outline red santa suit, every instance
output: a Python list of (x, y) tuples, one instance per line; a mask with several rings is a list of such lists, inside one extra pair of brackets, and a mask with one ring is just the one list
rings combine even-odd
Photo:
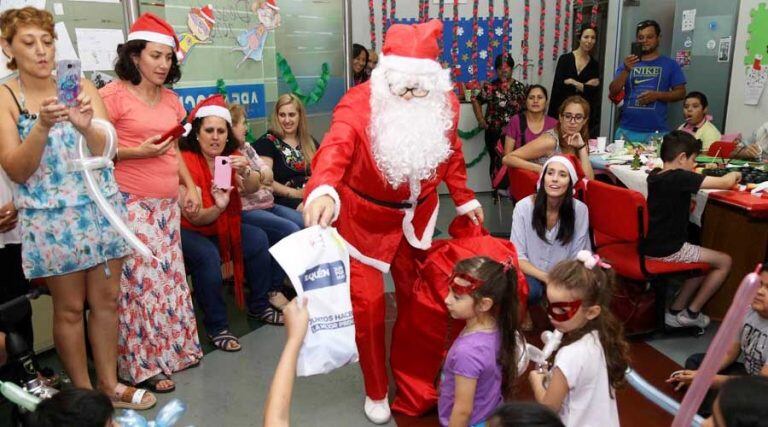
[[(351, 246), (351, 292), (357, 343), (367, 396), (374, 400), (385, 399), (388, 387), (385, 357), (385, 308), (383, 274), (391, 270), (395, 284), (397, 301), (408, 297), (415, 274), (416, 260), (431, 244), (439, 207), (437, 188), (440, 183), (445, 183), (456, 206), (458, 214), (465, 214), (481, 206), (466, 184), (467, 174), (460, 141), (457, 137), (458, 101), (452, 91), (448, 94), (453, 114), (452, 128), (447, 131), (452, 151), (449, 157), (439, 165), (431, 179), (421, 180), (413, 194), (407, 182), (395, 188), (388, 182), (374, 158), (369, 130), (371, 122), (371, 89), (370, 81), (354, 87), (343, 97), (335, 108), (330, 128), (312, 162), (312, 175), (307, 185), (305, 207), (320, 195), (330, 195), (335, 200), (334, 225)], [(414, 57), (419, 58), (420, 53), (433, 60), (438, 52), (436, 40), (430, 40), (424, 53), (415, 47), (408, 52), (398, 52), (397, 43), (399, 39), (388, 34), (382, 55)], [(397, 328), (392, 338), (392, 351), (407, 351), (409, 341), (421, 338), (407, 333), (407, 328)], [(396, 374), (399, 368), (394, 361), (407, 361), (409, 357), (396, 357), (392, 354), (392, 367), (398, 388), (407, 387), (407, 378)], [(437, 20), (426, 24), (401, 27), (442, 26)], [(398, 310), (412, 305), (398, 303)], [(412, 313), (409, 318), (418, 318), (418, 313)], [(393, 409), (399, 409), (397, 399)]]

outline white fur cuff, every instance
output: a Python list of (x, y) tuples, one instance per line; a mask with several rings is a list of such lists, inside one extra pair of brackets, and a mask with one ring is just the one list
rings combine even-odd
[(331, 223), (335, 222), (338, 218), (340, 211), (340, 199), (338, 194), (335, 189), (331, 185), (324, 184), (317, 187), (310, 193), (305, 202), (305, 208), (309, 206), (311, 202), (321, 196), (326, 195), (331, 196), (335, 202), (334, 207), (334, 214)]
[(477, 208), (481, 207), (481, 205), (478, 200), (474, 199), (462, 205), (457, 207), (456, 210), (458, 215), (463, 215)]

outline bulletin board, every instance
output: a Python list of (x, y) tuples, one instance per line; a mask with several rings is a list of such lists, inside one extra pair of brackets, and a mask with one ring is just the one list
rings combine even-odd
[[(57, 46), (57, 59), (71, 59), (71, 54), (80, 58), (82, 52), (87, 58), (83, 58), (86, 65), (90, 64), (102, 69), (97, 71), (103, 72), (108, 75), (114, 75), (111, 66), (99, 66), (107, 63), (116, 56), (116, 46), (112, 45), (107, 46), (100, 34), (107, 34), (111, 38), (124, 37), (123, 18), (123, 9), (119, 0), (98, 0), (94, 1), (72, 0), (0, 0), (0, 11), (10, 8), (16, 8), (26, 6), (43, 7), (54, 15), (58, 39)], [(4, 80), (12, 76), (5, 68), (6, 58), (0, 53), (0, 80)], [(86, 77), (90, 78), (94, 70), (84, 68)], [(72, 44), (65, 43), (68, 39)], [(79, 40), (83, 40), (82, 47)], [(93, 39), (97, 39), (94, 45)]]

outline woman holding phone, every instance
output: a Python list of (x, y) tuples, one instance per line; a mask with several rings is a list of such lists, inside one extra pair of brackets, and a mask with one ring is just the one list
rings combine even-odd
[[(238, 143), (232, 131), (232, 118), (221, 95), (214, 95), (200, 102), (187, 118), (193, 127), (182, 143), (183, 156), (194, 181), (192, 189), (196, 187), (202, 196), (202, 208), (196, 216), (183, 212), (181, 236), (183, 248), (183, 255), (195, 285), (195, 297), (204, 314), (203, 322), (208, 336), (214, 346), (223, 351), (232, 352), (241, 350), (238, 338), (229, 331), (226, 306), (222, 293), (223, 282), (220, 264), (232, 261), (234, 268), (235, 294), (238, 305), (246, 304), (248, 316), (269, 324), (283, 324), (282, 314), (269, 304), (268, 295), (274, 276), (284, 274), (271, 259), (267, 234), (260, 228), (242, 221), (242, 207), (239, 186), (245, 194), (252, 194), (260, 188), (260, 173), (250, 167), (248, 159), (237, 150)], [(245, 280), (251, 289), (246, 301), (243, 292)]]
[[(92, 385), (88, 371), (83, 317), (85, 304), (88, 303), (88, 337), (91, 345), (98, 389), (110, 397), (114, 406), (119, 408), (148, 409), (157, 401), (151, 393), (118, 383), (116, 372), (118, 324), (117, 303), (119, 292), (119, 279), (124, 257), (130, 254), (130, 248), (88, 196), (83, 176), (70, 168), (64, 159), (77, 159), (77, 139), (83, 136), (91, 153), (98, 155), (103, 152), (106, 140), (104, 130), (93, 124), (93, 119), (106, 120), (107, 116), (103, 103), (95, 87), (87, 80), (80, 80), (78, 89), (73, 88), (74, 105), (69, 108), (59, 101), (57, 83), (52, 76), (55, 54), (53, 16), (48, 12), (30, 7), (6, 10), (0, 17), (1, 44), (4, 52), (10, 59), (7, 68), (18, 71), (18, 76), (0, 87), (0, 165), (15, 184), (16, 205), (22, 232), (22, 265), (27, 279), (42, 278), (50, 291), (53, 303), (53, 336), (58, 354), (75, 387), (90, 389)], [(102, 192), (118, 213), (125, 214), (125, 205), (121, 197), (111, 167), (93, 171)]]
[(126, 42), (118, 47), (118, 58), (114, 68), (118, 78), (100, 90), (110, 119), (116, 128), (119, 146), (115, 172), (118, 185), (128, 209), (128, 225), (153, 252), (156, 259), (148, 259), (137, 256), (127, 258), (122, 273), (119, 303), (119, 348), (118, 371), (120, 377), (134, 384), (141, 384), (158, 393), (170, 392), (176, 388), (170, 374), (198, 364), (202, 356), (180, 243), (180, 202), (185, 213), (194, 217), (199, 210), (200, 198), (196, 192), (188, 192), (179, 201), (179, 181), (190, 187), (193, 183), (174, 138), (161, 136), (177, 126), (186, 114), (176, 94), (163, 86), (177, 82), (181, 76), (176, 54), (178, 42), (171, 26), (156, 16), (148, 13), (142, 15), (132, 26)]

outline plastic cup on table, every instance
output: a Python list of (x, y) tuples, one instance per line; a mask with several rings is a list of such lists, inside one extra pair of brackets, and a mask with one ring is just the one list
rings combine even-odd
[(614, 140), (614, 153), (620, 153), (623, 151), (625, 142), (623, 139), (616, 139), (618, 140)]
[(600, 153), (604, 153), (606, 150), (607, 137), (598, 137), (597, 140), (597, 152)]

